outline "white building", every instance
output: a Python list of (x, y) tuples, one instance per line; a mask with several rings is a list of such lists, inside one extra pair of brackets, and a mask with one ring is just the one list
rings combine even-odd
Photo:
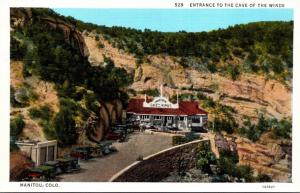
[(36, 141), (20, 141), (16, 142), (16, 144), (20, 149), (23, 153), (24, 151), (28, 157), (30, 157), (35, 164), (37, 166), (38, 166), (48, 161), (55, 161), (57, 157), (57, 141), (55, 140), (51, 140), (53, 141), (42, 141), (44, 142)]
[(198, 102), (194, 101), (179, 101), (177, 96), (177, 102), (175, 103), (170, 102), (169, 99), (162, 94), (162, 88), (161, 86), (160, 96), (156, 97), (155, 96), (153, 100), (149, 100), (145, 94), (144, 99), (140, 98), (136, 98), (130, 99), (127, 109), (127, 119), (133, 119), (139, 122), (139, 124), (150, 124), (156, 126), (177, 128), (181, 130), (192, 131), (202, 130), (207, 120), (208, 113), (200, 108)]

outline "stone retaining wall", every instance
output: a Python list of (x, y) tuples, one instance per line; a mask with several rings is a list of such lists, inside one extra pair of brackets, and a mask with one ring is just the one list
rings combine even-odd
[(174, 171), (181, 172), (196, 167), (196, 155), (200, 147), (199, 144), (210, 143), (208, 139), (203, 139), (205, 140), (200, 140), (194, 141), (184, 144), (172, 147), (151, 155), (145, 158), (141, 161), (137, 161), (122, 170), (113, 176), (110, 180), (112, 182), (158, 182), (167, 177), (170, 173)]

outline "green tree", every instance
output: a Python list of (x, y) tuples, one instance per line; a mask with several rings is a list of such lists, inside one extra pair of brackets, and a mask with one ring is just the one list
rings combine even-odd
[(66, 107), (61, 107), (60, 111), (57, 114), (54, 119), (54, 125), (56, 133), (58, 140), (59, 145), (65, 147), (63, 146), (68, 146), (76, 143), (78, 138), (78, 134), (76, 130), (75, 123), (73, 116), (72, 110)]
[(20, 114), (15, 117), (16, 118), (11, 118), (10, 121), (10, 136), (14, 138), (18, 137), (22, 132), (24, 127), (25, 127), (25, 123), (23, 119), (23, 116)]

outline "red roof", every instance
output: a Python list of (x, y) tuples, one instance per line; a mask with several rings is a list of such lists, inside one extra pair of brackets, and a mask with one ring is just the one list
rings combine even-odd
[(143, 107), (143, 105), (144, 99), (138, 99), (134, 98), (136, 99), (130, 99), (127, 109), (128, 114), (129, 113), (144, 114), (150, 114), (169, 115), (190, 115), (207, 114), (207, 112), (203, 110), (198, 107), (198, 103), (194, 101), (180, 101), (179, 104), (179, 108), (176, 109), (172, 108), (153, 108)]

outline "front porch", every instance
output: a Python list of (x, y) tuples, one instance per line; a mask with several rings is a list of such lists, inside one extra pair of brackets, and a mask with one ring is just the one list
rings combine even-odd
[(205, 119), (203, 116), (199, 115), (195, 116), (179, 115), (134, 115), (136, 120), (138, 121), (140, 125), (146, 125), (150, 127), (152, 126), (156, 127), (167, 128), (182, 130), (191, 131), (192, 128), (203, 128)]

